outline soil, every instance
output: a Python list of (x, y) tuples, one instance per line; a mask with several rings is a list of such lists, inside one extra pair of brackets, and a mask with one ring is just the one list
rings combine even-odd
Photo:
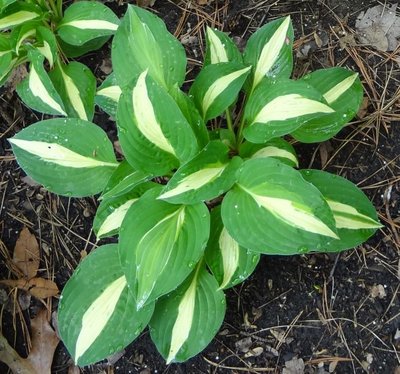
[[(317, 254), (290, 257), (264, 256), (253, 275), (245, 282), (227, 292), (227, 314), (218, 335), (202, 353), (183, 364), (166, 365), (151, 341), (147, 330), (123, 352), (118, 361), (114, 362), (116, 358), (81, 370), (85, 373), (256, 373), (260, 372), (285, 373), (400, 373), (400, 308), (399, 297), (400, 259), (399, 220), (400, 206), (400, 135), (399, 56), (399, 48), (394, 53), (382, 52), (358, 43), (353, 32), (356, 17), (360, 12), (379, 3), (372, 0), (335, 1), (331, 0), (271, 0), (213, 1), (201, 6), (197, 2), (156, 0), (151, 9), (164, 19), (170, 31), (182, 40), (192, 39), (186, 46), (191, 71), (199, 66), (203, 49), (201, 34), (206, 24), (223, 29), (241, 44), (262, 24), (277, 17), (290, 14), (294, 22), (296, 38), (296, 77), (316, 68), (341, 65), (358, 71), (366, 89), (366, 104), (362, 113), (333, 139), (318, 145), (294, 145), (299, 153), (302, 167), (322, 168), (346, 177), (360, 186), (373, 202), (384, 227), (363, 246), (335, 255)], [(15, 161), (7, 139), (26, 126), (41, 119), (39, 115), (26, 108), (9, 87), (1, 90), (0, 111), (2, 118), (0, 125), (0, 247), (3, 255), (11, 255), (19, 233), (25, 225), (37, 236), (41, 250), (40, 276), (54, 279), (61, 290), (81, 258), (97, 245), (91, 227), (97, 204), (96, 198), (76, 199), (55, 196), (28, 179)], [(25, 310), (18, 315), (7, 300), (2, 310), (3, 333), (22, 356), (27, 354), (25, 326), (43, 303), (18, 291), (19, 305)], [(52, 373), (73, 373), (72, 361), (61, 342), (54, 357)], [(109, 47), (82, 60), (90, 66), (100, 82), (105, 75), (101, 68), (103, 62), (109, 55)], [(94, 119), (115, 139), (115, 127), (100, 110)], [(0, 265), (0, 278), (10, 278), (9, 261), (4, 256)], [(108, 3), (120, 15), (124, 13), (126, 1)], [(57, 297), (44, 303), (49, 310), (57, 310)], [(290, 362), (298, 364), (297, 371), (289, 370)], [(6, 373), (8, 368), (2, 364), (0, 371)]]

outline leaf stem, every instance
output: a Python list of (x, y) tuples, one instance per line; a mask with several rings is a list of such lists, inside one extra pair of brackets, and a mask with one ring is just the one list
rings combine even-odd
[(226, 109), (225, 111), (227, 123), (228, 129), (233, 132), (233, 126), (231, 114), (229, 109)]

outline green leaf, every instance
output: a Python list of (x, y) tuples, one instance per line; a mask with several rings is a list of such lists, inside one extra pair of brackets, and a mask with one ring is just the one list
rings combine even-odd
[(251, 68), (238, 63), (228, 62), (209, 65), (201, 70), (199, 74), (196, 78), (190, 90), (190, 95), (194, 97), (194, 101), (204, 120), (207, 121), (218, 116), (234, 102), (247, 77)]
[(193, 204), (218, 197), (231, 188), (236, 181), (236, 172), (243, 161), (238, 157), (234, 157), (231, 161), (229, 158), (229, 149), (222, 142), (216, 141), (212, 141), (190, 161), (180, 167), (174, 174), (158, 198), (176, 204)]
[(29, 74), (17, 87), (17, 93), (27, 106), (37, 111), (48, 114), (67, 116), (64, 106), (60, 96), (56, 90), (43, 65), (44, 61), (44, 57), (38, 50), (31, 50), (28, 55), (31, 62)]
[(376, 229), (382, 227), (378, 219), (377, 214), (372, 204), (362, 191), (351, 182), (342, 177), (318, 170), (302, 170), (301, 173), (305, 180), (311, 183), (320, 190), (325, 199), (332, 210), (340, 241), (335, 240), (327, 243), (320, 251), (325, 251), (334, 252), (352, 248), (362, 243), (375, 233)]
[(254, 143), (264, 143), (271, 139), (290, 133), (311, 119), (319, 119), (330, 113), (334, 113), (333, 109), (324, 103), (324, 99), (320, 93), (304, 82), (285, 79), (277, 81), (272, 81), (264, 80), (259, 84), (250, 97), (248, 102), (245, 108), (244, 119), (246, 126), (244, 133), (245, 138)]
[(273, 157), (278, 159), (282, 162), (290, 166), (298, 167), (298, 161), (296, 153), (292, 145), (286, 141), (280, 138), (275, 138), (263, 144), (256, 144), (249, 142), (244, 142), (240, 147), (240, 151), (239, 153), (242, 158), (260, 158)]
[(80, 366), (92, 364), (120, 351), (137, 337), (148, 323), (154, 310), (154, 303), (149, 305), (137, 311), (135, 301), (129, 289), (119, 261), (117, 245), (111, 244), (99, 247), (83, 260), (65, 286), (61, 296), (58, 311), (58, 324), (60, 337), (76, 363)]
[(133, 87), (124, 89), (118, 105), (117, 122), (118, 126), (120, 143), (127, 161), (136, 169), (155, 175), (162, 175), (177, 167), (197, 153), (197, 142), (193, 132), (179, 108), (171, 96), (144, 71), (133, 83)]
[(99, 2), (95, 1), (79, 1), (66, 8), (64, 16), (59, 25), (57, 30), (60, 37), (63, 41), (71, 45), (81, 46), (90, 41), (91, 40), (101, 37), (113, 35), (117, 29), (120, 23), (118, 17), (114, 14), (110, 8)]
[(202, 255), (209, 235), (209, 213), (207, 208), (203, 203), (187, 206), (170, 204), (156, 199), (160, 192), (160, 188), (154, 188), (142, 196), (128, 211), (125, 217), (120, 230), (120, 240), (119, 249), (122, 265), (129, 284), (136, 297), (139, 308), (176, 288), (188, 275)]
[(260, 158), (245, 161), (238, 174), (238, 181), (235, 187), (227, 193), (222, 203), (222, 220), (229, 234), (242, 246), (261, 253), (287, 255), (302, 253), (322, 249), (327, 243), (338, 239), (332, 212), (320, 192), (311, 184), (305, 181), (300, 173), (294, 169), (273, 158)]
[(88, 53), (99, 49), (109, 40), (110, 36), (99, 37), (91, 40), (80, 46), (72, 45), (66, 42), (59, 38), (58, 39), (58, 43), (64, 55), (69, 58), (73, 58), (77, 57), (82, 56)]
[(321, 118), (309, 121), (292, 133), (294, 137), (302, 142), (308, 143), (325, 141), (338, 133), (357, 113), (360, 107), (363, 97), (363, 88), (357, 73), (339, 67), (325, 69), (316, 71), (304, 77), (302, 80), (316, 89), (322, 94), (328, 105), (336, 111)]
[(0, 11), (2, 11), (8, 6), (16, 2), (18, 0), (0, 0)]
[(261, 82), (264, 77), (269, 77), (273, 79), (284, 78), (290, 77), (293, 66), (293, 58), (292, 54), (294, 34), (292, 25), (289, 16), (268, 23), (259, 29), (249, 38), (244, 54), (244, 63), (254, 66), (250, 82), (251, 92)]
[(208, 266), (211, 270), (220, 285), (219, 289), (226, 289), (234, 286), (244, 281), (255, 269), (260, 259), (260, 254), (252, 252), (238, 244), (230, 235), (224, 226), (221, 219), (221, 207), (219, 206), (211, 210), (211, 231), (209, 240), (207, 245), (205, 258)]
[(196, 107), (193, 101), (189, 96), (179, 89), (176, 85), (172, 90), (168, 91), (173, 98), (177, 104), (182, 113), (191, 127), (195, 135), (197, 140), (198, 148), (201, 149), (208, 144), (209, 140), (209, 136), (208, 131), (206, 125)]
[(38, 122), (24, 129), (9, 140), (12, 145), (13, 151), (19, 164), (26, 173), (39, 183), (43, 184), (48, 190), (62, 195), (73, 196), (86, 196), (95, 194), (103, 190), (113, 172), (118, 165), (116, 161), (112, 145), (104, 131), (99, 127), (89, 122), (77, 119), (63, 119), (59, 118)]
[(121, 87), (125, 86), (133, 79), (138, 77), (141, 73), (147, 69), (150, 76), (158, 83), (170, 90), (176, 83), (180, 87), (185, 79), (186, 67), (186, 60), (184, 48), (178, 40), (172, 35), (168, 31), (163, 21), (153, 14), (136, 6), (128, 5), (127, 11), (113, 40), (112, 57), (113, 66), (118, 82)]
[(36, 48), (47, 60), (49, 63), (51, 69), (54, 65), (54, 64), (58, 57), (58, 50), (57, 41), (55, 36), (52, 31), (47, 28), (39, 25), (36, 29), (37, 33), (36, 34), (37, 43)]
[(204, 66), (211, 64), (226, 62), (237, 62), (242, 64), (243, 60), (241, 55), (237, 47), (233, 41), (229, 38), (227, 34), (223, 32), (213, 28), (207, 27), (206, 34), (206, 52), (204, 62)]
[(117, 83), (116, 78), (114, 73), (111, 73), (103, 82), (97, 90), (95, 98), (95, 103), (104, 111), (109, 115), (114, 118), (116, 118), (117, 108), (120, 96), (122, 92), (120, 88)]
[(15, 27), (23, 24), (27, 22), (35, 19), (39, 19), (42, 15), (41, 9), (33, 4), (28, 4), (25, 2), (19, 1), (13, 3), (2, 10), (0, 14), (0, 29), (11, 29)]
[(149, 180), (153, 177), (151, 174), (147, 174), (136, 170), (132, 168), (128, 162), (125, 160), (120, 163), (114, 172), (111, 176), (102, 194), (101, 199), (118, 197), (127, 193), (131, 191), (135, 187), (140, 184)]
[(40, 24), (40, 20), (32, 20), (34, 21), (29, 21), (22, 24), (12, 30), (10, 37), (10, 41), (13, 46), (15, 54), (18, 55), (21, 53), (21, 49), (23, 49), (24, 45), (28, 44), (28, 47), (35, 42), (36, 36), (36, 29)]
[(107, 197), (103, 198), (97, 210), (93, 225), (94, 231), (98, 239), (111, 236), (117, 234), (124, 218), (128, 210), (139, 198), (143, 194), (148, 190), (156, 186), (156, 183), (148, 182), (137, 185), (130, 189), (130, 191), (124, 194), (119, 195), (115, 197)]
[(7, 53), (1, 55), (0, 60), (0, 86), (2, 86), (7, 80), (14, 67), (16, 67), (18, 62), (18, 58), (14, 56), (14, 52), (5, 52)]
[(96, 80), (92, 72), (83, 64), (76, 62), (71, 62), (66, 65), (59, 63), (55, 66), (54, 70), (50, 72), (50, 77), (54, 85), (62, 98), (68, 116), (90, 121), (93, 117), (94, 113), (94, 98), (96, 90)]
[(199, 353), (209, 344), (216, 334), (222, 323), (224, 318), (226, 305), (224, 293), (218, 289), (218, 284), (214, 277), (207, 272), (204, 266), (200, 266), (179, 288), (157, 301), (153, 317), (150, 322), (150, 331), (151, 337), (158, 350), (167, 362), (183, 362)]

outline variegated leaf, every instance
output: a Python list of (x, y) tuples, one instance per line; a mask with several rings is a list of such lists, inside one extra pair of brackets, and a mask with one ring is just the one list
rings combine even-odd
[(119, 165), (114, 172), (110, 178), (104, 190), (100, 199), (118, 197), (132, 191), (137, 185), (152, 179), (153, 176), (150, 174), (135, 170), (130, 165), (125, 159)]
[(118, 165), (114, 153), (112, 145), (104, 131), (96, 125), (82, 120), (66, 118), (68, 119), (54, 119), (38, 122), (26, 128), (9, 140), (12, 145), (14, 153), (20, 165), (28, 175), (51, 191), (62, 195), (73, 196), (83, 196), (92, 195), (102, 191), (113, 172)]
[(292, 52), (294, 35), (290, 17), (286, 17), (268, 23), (259, 29), (249, 38), (244, 54), (244, 62), (254, 67), (250, 81), (249, 88), (252, 92), (260, 83), (264, 77), (269, 77), (273, 79), (283, 78), (287, 78), (291, 75), (293, 62)]
[(136, 169), (156, 175), (162, 175), (177, 167), (197, 153), (197, 142), (194, 134), (190, 126), (172, 97), (144, 71), (132, 82), (133, 86), (124, 89), (118, 107), (117, 121), (121, 146), (128, 161)]
[(150, 304), (137, 312), (135, 300), (128, 288), (126, 279), (119, 262), (117, 245), (109, 244), (98, 248), (83, 260), (64, 288), (61, 296), (58, 311), (58, 323), (60, 336), (74, 360), (80, 366), (85, 366), (101, 360), (121, 350), (135, 339), (139, 335), (150, 319), (154, 309), (154, 304)]
[(246, 67), (239, 63), (228, 62), (209, 65), (203, 69), (196, 78), (190, 90), (190, 95), (193, 96), (195, 104), (202, 115), (205, 121), (218, 116), (234, 102), (248, 75), (251, 67)]
[(120, 240), (119, 249), (121, 262), (129, 284), (135, 295), (139, 308), (176, 288), (188, 275), (202, 255), (209, 235), (209, 215), (207, 207), (202, 203), (194, 205), (173, 205), (156, 199), (160, 192), (160, 188), (153, 188), (142, 196), (128, 211), (125, 217), (120, 230)]
[(117, 108), (120, 96), (121, 96), (122, 92), (121, 88), (118, 85), (114, 73), (111, 73), (103, 82), (97, 90), (95, 98), (95, 103), (104, 111), (109, 115), (114, 118), (116, 118)]
[(207, 26), (206, 35), (206, 52), (204, 62), (204, 66), (211, 64), (226, 62), (234, 62), (243, 63), (242, 57), (237, 47), (233, 41), (229, 38), (227, 34), (216, 29), (211, 28)]
[(100, 238), (112, 236), (118, 233), (124, 218), (128, 210), (139, 198), (143, 194), (148, 190), (158, 185), (157, 184), (150, 182), (132, 186), (128, 192), (111, 197), (103, 197), (97, 211), (93, 224), (93, 228), (97, 238)]
[(58, 52), (57, 41), (55, 36), (53, 32), (47, 28), (43, 26), (38, 26), (36, 29), (36, 37), (38, 44), (35, 48), (48, 60), (50, 68), (53, 68), (54, 64), (58, 57)]
[(231, 236), (223, 225), (221, 218), (221, 209), (219, 205), (211, 211), (211, 229), (210, 238), (207, 245), (206, 252), (206, 262), (220, 285), (220, 289), (227, 289), (244, 281), (247, 277), (251, 275), (258, 263), (260, 258), (260, 254), (252, 252), (238, 244)]
[(90, 121), (93, 117), (94, 113), (94, 98), (96, 90), (96, 80), (92, 72), (83, 64), (76, 62), (71, 62), (66, 65), (58, 63), (50, 74), (52, 81), (63, 101), (68, 116)]
[(354, 247), (362, 243), (375, 233), (376, 229), (383, 227), (379, 222), (376, 211), (371, 203), (364, 193), (351, 182), (343, 178), (323, 171), (313, 170), (302, 170), (301, 173), (305, 179), (319, 189), (326, 200), (333, 213), (338, 234), (340, 241), (329, 241), (323, 249), (327, 251), (338, 251)]
[(21, 83), (17, 88), (18, 94), (25, 103), (29, 107), (40, 112), (48, 114), (67, 116), (64, 106), (60, 96), (56, 90), (43, 65), (45, 57), (36, 50), (31, 50), (29, 53), (29, 58), (31, 62), (29, 74)]
[(245, 109), (244, 118), (246, 126), (244, 133), (245, 138), (254, 143), (264, 143), (271, 139), (287, 134), (298, 128), (303, 124), (313, 119), (319, 119), (330, 113), (335, 113), (333, 109), (325, 103), (321, 94), (310, 86), (300, 81), (285, 80), (273, 81), (264, 80), (258, 86), (250, 97)]
[(79, 3), (75, 3), (66, 8), (63, 19), (61, 21), (58, 27), (58, 34), (63, 41), (71, 45), (81, 46), (94, 39), (101, 37), (113, 35), (117, 29), (120, 23), (118, 17), (114, 14), (110, 8), (99, 2), (87, 1), (80, 1)]
[(202, 264), (188, 278), (179, 288), (157, 301), (153, 317), (150, 323), (150, 331), (151, 337), (157, 348), (168, 364), (172, 362), (182, 362), (194, 356), (205, 348), (214, 337), (221, 325), (225, 314), (226, 303), (224, 293), (218, 289), (218, 284), (214, 277), (208, 273)]
[(236, 180), (236, 172), (241, 164), (241, 159), (235, 156), (231, 161), (229, 158), (229, 150), (223, 143), (216, 141), (212, 141), (191, 160), (176, 171), (158, 198), (176, 204), (192, 204), (215, 198), (230, 189)]
[(335, 112), (321, 118), (310, 120), (291, 134), (300, 141), (308, 143), (325, 141), (338, 133), (342, 128), (346, 124), (355, 116), (358, 111), (362, 101), (363, 95), (363, 88), (357, 73), (339, 67), (325, 69), (316, 71), (304, 77), (303, 81), (317, 89), (323, 96), (326, 101), (335, 111)]
[(292, 145), (286, 141), (280, 138), (275, 138), (263, 144), (256, 144), (248, 142), (243, 143), (240, 148), (240, 156), (244, 158), (260, 158), (273, 157), (278, 159), (282, 162), (294, 167), (298, 167), (298, 161), (296, 153)]
[(128, 5), (128, 9), (114, 38), (112, 52), (113, 68), (117, 78), (118, 84), (122, 87), (128, 85), (133, 78), (137, 78), (143, 71), (148, 70), (148, 74), (159, 84), (169, 90), (176, 84), (180, 87), (184, 81), (186, 70), (186, 60), (184, 48), (168, 31), (164, 23), (153, 14), (143, 9), (136, 6)]
[(0, 14), (0, 29), (11, 29), (18, 26), (35, 19), (39, 19), (42, 15), (41, 9), (37, 6), (23, 2), (18, 1), (12, 4), (3, 9)]
[(237, 185), (225, 196), (222, 205), (222, 216), (223, 222), (229, 233), (238, 243), (246, 248), (262, 253), (287, 255), (319, 250), (329, 243), (338, 239), (333, 215), (328, 205), (319, 191), (311, 184), (305, 181), (299, 172), (273, 158), (260, 158), (245, 161), (239, 173)]
[(19, 56), (21, 52), (25, 49), (24, 46), (28, 44), (28, 48), (35, 42), (36, 36), (36, 29), (40, 24), (40, 20), (32, 20), (34, 21), (29, 21), (25, 23), (14, 28), (11, 33), (10, 38), (11, 44), (13, 45), (13, 49), (16, 55)]

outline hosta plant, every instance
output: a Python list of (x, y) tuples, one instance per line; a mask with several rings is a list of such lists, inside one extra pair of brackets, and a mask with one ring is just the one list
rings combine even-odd
[(290, 255), (312, 252), (338, 252), (358, 245), (371, 236), (380, 225), (375, 210), (365, 195), (352, 183), (341, 177), (317, 170), (299, 170), (296, 153), (290, 141), (319, 142), (334, 136), (357, 112), (362, 98), (362, 86), (356, 73), (342, 68), (332, 68), (313, 72), (298, 80), (291, 80), (293, 33), (290, 18), (278, 19), (265, 25), (252, 35), (242, 55), (225, 33), (209, 28), (206, 35), (207, 45), (204, 65), (186, 94), (182, 89), (186, 70), (185, 52), (180, 43), (169, 33), (161, 20), (143, 9), (130, 5), (113, 39), (112, 54), (113, 72), (97, 90), (97, 104), (115, 118), (124, 159), (117, 162), (112, 144), (104, 131), (93, 123), (76, 118), (46, 120), (27, 127), (10, 140), (18, 162), (27, 174), (53, 192), (68, 196), (87, 196), (99, 193), (100, 204), (94, 220), (94, 230), (98, 239), (118, 235), (118, 243), (100, 246), (81, 262), (62, 292), (58, 313), (60, 335), (77, 364), (86, 365), (100, 360), (123, 348), (135, 339), (148, 324), (152, 340), (167, 363), (184, 361), (202, 351), (218, 331), (225, 314), (225, 290), (241, 282), (254, 271), (261, 254)]
[(29, 73), (17, 88), (18, 94), (28, 107), (46, 114), (71, 117), (76, 117), (86, 120), (92, 120), (94, 111), (94, 101), (96, 90), (96, 80), (93, 74), (84, 64), (74, 61), (69, 62), (67, 58), (80, 56), (99, 48), (114, 34), (119, 24), (119, 18), (107, 7), (98, 1), (83, 1), (75, 2), (64, 10), (62, 0), (2, 0), (0, 5), (0, 86), (5, 84), (17, 67), (29, 63)]

